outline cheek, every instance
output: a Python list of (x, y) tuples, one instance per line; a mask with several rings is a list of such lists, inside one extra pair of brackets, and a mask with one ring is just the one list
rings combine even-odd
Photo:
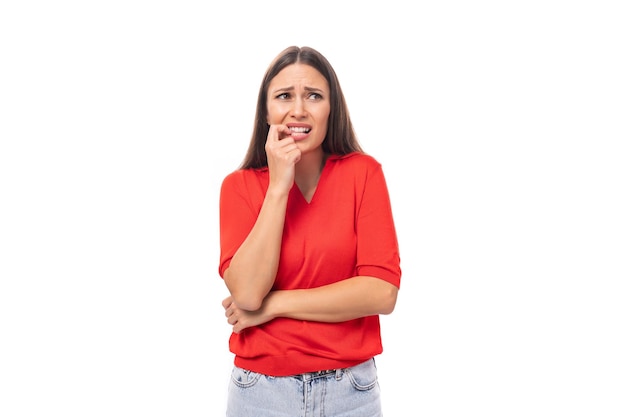
[(266, 108), (267, 108), (267, 113), (266, 120), (268, 124), (277, 124), (281, 123), (285, 115), (285, 110), (279, 106), (273, 105), (268, 104)]
[(324, 130), (327, 130), (329, 122), (329, 118), (330, 114), (331, 113), (327, 112), (325, 114), (321, 116), (319, 120), (324, 120)]
[(330, 109), (325, 109), (321, 111), (316, 116), (318, 120), (324, 120), (326, 125), (328, 125), (329, 121), (330, 113)]
[(274, 114), (269, 113), (267, 117), (267, 123), (271, 125), (274, 124), (279, 124), (282, 122), (281, 118), (278, 117)]

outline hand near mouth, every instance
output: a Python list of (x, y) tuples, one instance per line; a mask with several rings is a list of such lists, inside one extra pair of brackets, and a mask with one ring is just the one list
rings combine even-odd
[(294, 133), (287, 125), (270, 125), (265, 147), (270, 175), (270, 187), (274, 185), (280, 190), (288, 193), (293, 185), (295, 176), (295, 164), (301, 159), (301, 152), (292, 136)]

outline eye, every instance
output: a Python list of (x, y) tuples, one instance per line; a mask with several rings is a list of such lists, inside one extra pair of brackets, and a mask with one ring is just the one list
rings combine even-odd
[(290, 94), (286, 92), (284, 93), (278, 94), (276, 97), (276, 99), (283, 100), (289, 99), (290, 98)]
[(315, 100), (321, 100), (323, 98), (321, 94), (315, 93), (310, 93), (309, 96), (310, 99)]

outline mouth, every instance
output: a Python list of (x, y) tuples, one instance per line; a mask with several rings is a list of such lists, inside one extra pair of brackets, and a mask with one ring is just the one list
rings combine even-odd
[(311, 130), (310, 128), (302, 127), (289, 127), (289, 128), (292, 133), (303, 134), (309, 133)]

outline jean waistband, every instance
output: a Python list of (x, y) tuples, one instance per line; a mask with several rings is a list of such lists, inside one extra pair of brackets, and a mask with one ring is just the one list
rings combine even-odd
[(335, 369), (332, 369), (310, 372), (294, 375), (297, 378), (301, 379), (305, 381), (328, 376), (332, 376), (336, 378), (341, 378), (343, 374), (344, 370), (343, 368), (339, 368)]
[(308, 375), (317, 376), (323, 376), (331, 374), (335, 374), (339, 369), (331, 369), (327, 370), (322, 370), (314, 372), (307, 373)]

